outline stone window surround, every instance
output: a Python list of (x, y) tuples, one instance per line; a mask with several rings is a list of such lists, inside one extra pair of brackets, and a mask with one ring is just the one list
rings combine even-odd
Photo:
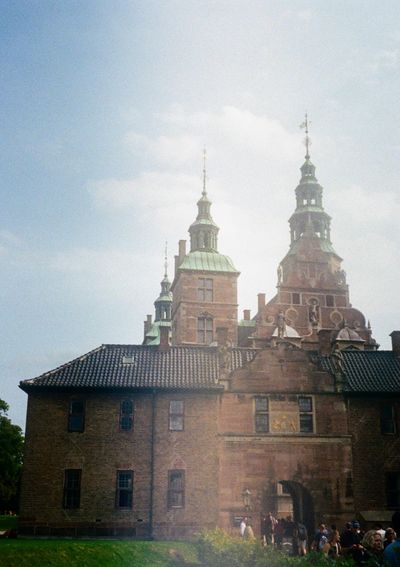
[(65, 469), (64, 472), (63, 504), (63, 509), (79, 509), (80, 505), (81, 485), (82, 469)]
[(171, 400), (169, 403), (169, 431), (184, 431), (184, 400)]
[(168, 471), (168, 483), (167, 506), (168, 509), (184, 508), (185, 504), (185, 470), (181, 469), (174, 469)]
[(117, 470), (116, 481), (116, 508), (121, 509), (131, 509), (133, 502), (133, 492), (134, 472), (131, 470)]
[(125, 432), (132, 431), (134, 426), (134, 404), (133, 400), (129, 399), (121, 400), (120, 404), (119, 427), (120, 431)]

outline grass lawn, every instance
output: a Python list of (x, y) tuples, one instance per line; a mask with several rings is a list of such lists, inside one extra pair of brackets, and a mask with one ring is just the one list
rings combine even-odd
[(45, 567), (49, 566), (60, 567), (103, 567), (176, 567), (183, 564), (171, 555), (170, 550), (175, 550), (184, 557), (185, 563), (194, 566), (198, 565), (196, 549), (193, 544), (180, 542), (122, 541), (90, 540), (60, 540), (20, 539), (13, 540), (1, 539), (0, 544), (0, 566), (9, 567)]

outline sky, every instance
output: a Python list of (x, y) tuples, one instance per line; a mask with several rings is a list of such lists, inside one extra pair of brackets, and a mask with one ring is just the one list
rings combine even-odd
[(164, 269), (164, 246), (168, 242), (169, 276), (173, 278), (173, 261), (179, 239), (188, 239), (187, 229), (195, 217), (202, 186), (202, 150), (207, 147), (207, 184), (214, 219), (220, 228), (219, 251), (231, 257), (239, 272), (239, 312), (248, 307), (255, 315), (258, 293), (264, 292), (268, 301), (276, 293), (276, 269), (289, 247), (288, 219), (296, 207), (294, 194), (304, 157), (303, 133), (299, 128), (307, 111), (310, 119), (311, 157), (324, 192), (324, 208), (332, 218), (332, 241), (347, 274), (351, 303), (370, 319), (374, 336), (383, 349), (390, 349), (389, 332), (400, 328), (399, 201), (400, 125), (400, 13), (397, 0), (316, 0), (123, 0), (32, 0), (2, 3), (0, 27), (0, 125), (0, 397), (9, 403), (11, 420), (24, 427), (27, 396), (17, 387), (20, 380), (33, 378), (105, 343), (141, 343), (145, 316), (153, 311)]

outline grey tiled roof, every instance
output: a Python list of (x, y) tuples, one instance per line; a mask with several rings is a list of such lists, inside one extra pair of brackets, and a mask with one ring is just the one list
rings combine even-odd
[[(20, 387), (26, 391), (44, 388), (140, 388), (206, 390), (217, 390), (221, 388), (218, 382), (219, 375), (218, 352), (217, 347), (199, 347), (173, 346), (163, 353), (156, 347), (137, 345), (104, 345), (90, 352), (36, 378), (20, 382)], [(254, 358), (255, 354), (254, 349), (234, 348), (231, 352), (230, 368), (234, 370)]]
[[(396, 356), (392, 351), (372, 351), (342, 350), (345, 378), (344, 391), (358, 393), (400, 393), (400, 357)], [(318, 357), (323, 369), (333, 373), (334, 366), (330, 357)]]

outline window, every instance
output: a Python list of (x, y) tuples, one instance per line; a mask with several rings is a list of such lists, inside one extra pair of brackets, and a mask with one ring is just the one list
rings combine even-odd
[(300, 433), (312, 433), (314, 429), (313, 424), (313, 411), (312, 396), (300, 396), (298, 399), (299, 413), (299, 417)]
[(133, 429), (133, 413), (134, 409), (132, 400), (122, 400), (120, 406), (120, 430), (125, 431), (129, 431)]
[(298, 293), (292, 293), (292, 303), (298, 305), (300, 304), (300, 294)]
[(169, 429), (172, 431), (182, 431), (184, 428), (184, 402), (180, 400), (174, 400), (170, 401), (169, 408)]
[(65, 509), (78, 509), (80, 506), (81, 477), (81, 469), (65, 469), (64, 482), (63, 507)]
[(334, 307), (334, 296), (332, 295), (327, 295), (326, 298), (326, 306), (329, 307)]
[(386, 475), (386, 493), (387, 507), (390, 509), (400, 509), (400, 472), (387, 472)]
[(212, 318), (206, 317), (198, 317), (198, 322), (197, 335), (199, 344), (210, 344), (213, 340), (213, 322)]
[(257, 433), (265, 433), (269, 432), (269, 417), (268, 408), (269, 410), (268, 402), (268, 398), (264, 396), (257, 396), (255, 399), (255, 429)]
[(381, 406), (381, 417), (380, 415), (381, 423), (381, 433), (386, 434), (395, 434), (396, 432), (395, 410), (393, 404), (385, 404)]
[(198, 300), (201, 301), (207, 301), (212, 302), (213, 300), (213, 280), (208, 278), (199, 278), (198, 283)]
[(184, 506), (185, 471), (181, 470), (169, 470), (168, 473), (168, 508), (183, 508)]
[(85, 416), (85, 404), (83, 401), (75, 400), (71, 400), (69, 406), (68, 431), (71, 432), (84, 432)]
[(117, 483), (116, 500), (116, 504), (117, 508), (132, 508), (133, 482), (133, 471), (122, 470), (117, 472)]

